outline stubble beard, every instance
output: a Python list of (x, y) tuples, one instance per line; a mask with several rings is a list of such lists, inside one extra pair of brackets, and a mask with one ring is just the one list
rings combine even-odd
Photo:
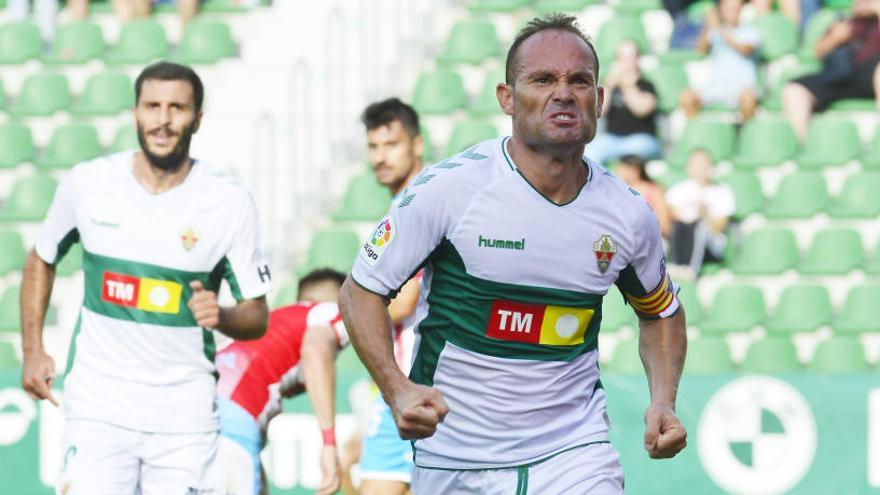
[(159, 155), (151, 152), (147, 144), (146, 139), (145, 132), (142, 126), (138, 122), (137, 127), (137, 134), (140, 147), (150, 165), (168, 173), (174, 172), (184, 165), (189, 157), (189, 150), (193, 133), (194, 123), (182, 129), (179, 140), (173, 149), (167, 155)]

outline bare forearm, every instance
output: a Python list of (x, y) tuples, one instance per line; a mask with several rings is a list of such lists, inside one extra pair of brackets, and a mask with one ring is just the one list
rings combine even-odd
[(680, 308), (674, 315), (668, 318), (653, 320), (641, 320), (640, 325), (640, 355), (647, 374), (652, 404), (658, 404), (670, 407), (674, 409), (678, 388), (687, 348), (686, 321), (684, 309)]
[(744, 56), (750, 56), (755, 50), (755, 46), (738, 42), (732, 35), (731, 31), (723, 30), (721, 33), (724, 40), (733, 48), (739, 53)]
[(632, 87), (623, 91), (623, 95), (624, 101), (634, 115), (641, 118), (650, 115), (656, 107), (657, 99), (652, 93), (642, 91), (636, 87)]
[(350, 277), (346, 281), (340, 294), (340, 307), (352, 344), (361, 360), (387, 400), (389, 396), (400, 385), (406, 383), (407, 377), (399, 370), (394, 359), (391, 322), (384, 298), (360, 288)]
[(842, 44), (842, 41), (827, 33), (815, 44), (814, 53), (817, 59), (823, 59), (832, 51)]
[(251, 340), (259, 338), (265, 333), (268, 321), (268, 309), (265, 298), (261, 298), (242, 301), (233, 307), (221, 307), (218, 328), (220, 332), (236, 340)]
[(22, 342), (22, 349), (25, 354), (35, 351), (42, 351), (43, 347), (42, 337), (45, 314), (48, 306), (55, 275), (55, 267), (45, 262), (37, 255), (35, 251), (31, 251), (26, 260), (23, 271), (21, 287), (20, 302)]
[(388, 304), (388, 310), (392, 321), (395, 325), (414, 313), (418, 302), (419, 294), (419, 283), (416, 277), (408, 281), (399, 292), (397, 296)]
[(321, 430), (335, 428), (335, 386), (334, 349), (323, 342), (306, 342), (301, 350), (304, 379), (311, 404), (319, 426)]
[(715, 234), (722, 233), (727, 227), (729, 223), (729, 219), (726, 217), (711, 217), (708, 219), (708, 223), (710, 231)]

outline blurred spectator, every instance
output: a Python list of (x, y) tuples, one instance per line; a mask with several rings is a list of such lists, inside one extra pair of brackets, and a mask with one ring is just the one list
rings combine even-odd
[(799, 26), (799, 30), (802, 32), (810, 18), (814, 14), (821, 8), (821, 0), (750, 0), (758, 15), (763, 15), (771, 12), (775, 4), (778, 4), (779, 11)]
[(642, 157), (634, 155), (626, 155), (621, 158), (614, 172), (630, 186), (643, 196), (653, 210), (659, 221), (662, 236), (668, 239), (671, 229), (671, 219), (668, 205), (666, 201), (664, 189), (650, 178), (646, 169), (646, 162)]
[[(59, 0), (33, 0), (34, 6), (34, 15), (36, 23), (41, 33), (43, 40), (47, 43), (51, 42), (54, 36), (55, 18), (58, 12), (58, 6)], [(21, 22), (27, 20), (28, 14), (28, 6), (29, 0), (7, 0), (6, 11), (8, 20), (12, 22)], [(72, 20), (81, 20), (86, 17), (88, 9), (88, 0), (67, 0), (67, 7)]]
[(719, 104), (730, 109), (739, 107), (741, 122), (747, 121), (755, 114), (758, 102), (758, 88), (756, 54), (760, 41), (759, 31), (753, 26), (741, 25), (738, 20), (743, 4), (743, 0), (720, 0), (717, 6), (707, 9), (705, 19), (705, 26), (697, 42), (697, 50), (708, 54), (711, 76), (708, 85), (698, 90), (689, 88), (681, 94), (681, 106), (687, 117), (692, 118), (698, 114), (702, 105), (709, 104)]
[(199, 0), (112, 0), (112, 5), (114, 13), (121, 22), (126, 22), (135, 18), (146, 17), (150, 15), (153, 5), (164, 5), (177, 3), (180, 16), (183, 23), (186, 24), (193, 19), (198, 12), (198, 8)]
[(604, 82), (605, 96), (603, 115), (606, 122), (605, 132), (598, 135), (586, 148), (586, 154), (595, 161), (603, 164), (627, 154), (633, 154), (652, 159), (660, 154), (661, 149), (656, 134), (655, 116), (657, 105), (656, 92), (652, 83), (641, 77), (638, 61), (638, 47), (633, 41), (627, 40), (618, 45), (614, 63)]
[(727, 231), (730, 219), (736, 207), (733, 191), (728, 186), (714, 182), (714, 165), (710, 154), (703, 149), (693, 150), (686, 165), (689, 178), (672, 186), (667, 193), (666, 197), (673, 221), (671, 230), (669, 259), (672, 264), (689, 266), (692, 275), (696, 276), (705, 262), (716, 262), (722, 260), (727, 243)]
[(851, 16), (834, 23), (817, 42), (814, 49), (816, 56), (823, 61), (822, 70), (818, 73), (796, 79), (785, 86), (782, 93), (783, 111), (790, 122), (796, 134), (801, 141), (805, 140), (812, 112), (825, 110), (831, 103), (846, 98), (874, 98), (880, 110), (880, 27), (880, 0), (854, 0)]
[(696, 41), (703, 27), (702, 11), (700, 4), (697, 0), (663, 0), (664, 9), (668, 12), (673, 20), (673, 31), (671, 35), (669, 49), (692, 50), (696, 47)]

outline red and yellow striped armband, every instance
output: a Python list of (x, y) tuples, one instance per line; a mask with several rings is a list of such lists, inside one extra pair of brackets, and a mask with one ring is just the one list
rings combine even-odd
[(636, 296), (626, 293), (624, 294), (627, 300), (640, 316), (649, 317), (668, 317), (677, 310), (679, 305), (676, 296), (677, 288), (665, 272), (658, 287), (649, 293), (643, 296)]

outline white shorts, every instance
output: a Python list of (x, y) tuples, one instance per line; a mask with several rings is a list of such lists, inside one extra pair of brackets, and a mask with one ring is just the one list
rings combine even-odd
[(258, 495), (260, 491), (259, 463), (255, 465), (254, 455), (236, 441), (225, 436), (221, 435), (220, 440), (219, 453), (223, 493), (231, 495)]
[(56, 495), (166, 495), (170, 494), (191, 495), (219, 495), (217, 455), (219, 436), (217, 432), (188, 434), (167, 434), (143, 432), (126, 429), (100, 421), (82, 420), (68, 420), (65, 424), (62, 467), (56, 486)]
[(446, 470), (415, 467), (413, 471), (412, 488), (414, 495), (524, 495), (529, 494), (552, 495), (623, 495), (623, 474), (617, 451), (608, 443), (594, 443), (563, 452), (538, 463), (517, 467), (480, 470)]

